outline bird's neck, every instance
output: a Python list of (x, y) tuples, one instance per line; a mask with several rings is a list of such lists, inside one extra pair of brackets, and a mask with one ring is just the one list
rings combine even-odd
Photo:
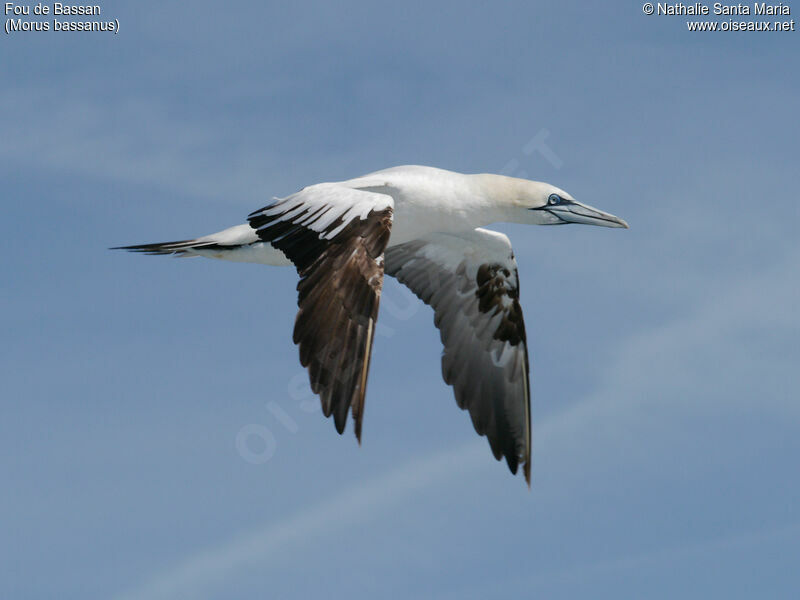
[(481, 226), (499, 222), (518, 222), (519, 204), (518, 199), (522, 197), (526, 187), (532, 183), (526, 180), (494, 174), (475, 174), (467, 176), (471, 179), (471, 184), (475, 189), (481, 205), (480, 216), (482, 221)]

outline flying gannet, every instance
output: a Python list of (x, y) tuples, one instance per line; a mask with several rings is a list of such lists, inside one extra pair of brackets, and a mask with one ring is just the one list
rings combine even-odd
[(458, 407), (469, 411), (476, 432), (487, 437), (496, 460), (504, 458), (513, 474), (521, 463), (529, 486), (531, 443), (528, 354), (515, 257), (508, 236), (481, 227), (498, 222), (547, 225), (574, 223), (628, 228), (625, 220), (575, 201), (570, 194), (550, 184), (491, 174), (465, 174), (424, 166), (398, 166), (345, 181), (311, 185), (249, 214), (248, 223), (195, 239), (115, 248), (150, 254), (176, 254), (279, 266), (294, 265), (300, 277), (293, 340), (299, 347), (300, 363), (308, 369), (311, 389), (320, 396), (323, 413), (334, 420), (337, 431), (343, 434), (349, 410), (360, 442), (367, 378), (384, 273), (395, 277), (434, 310), (434, 321), (443, 341), (442, 372), (445, 382), (453, 387)]

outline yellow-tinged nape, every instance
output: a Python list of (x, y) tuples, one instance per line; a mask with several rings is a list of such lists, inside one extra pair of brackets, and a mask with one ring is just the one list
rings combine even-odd
[(528, 209), (546, 206), (549, 195), (556, 194), (567, 200), (574, 200), (569, 193), (548, 183), (495, 174), (476, 174), (470, 176), (487, 197), (496, 203), (504, 205), (509, 208), (523, 208)]

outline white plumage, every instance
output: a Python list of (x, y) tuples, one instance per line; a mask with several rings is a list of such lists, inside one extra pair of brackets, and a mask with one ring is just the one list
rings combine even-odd
[(311, 185), (250, 214), (247, 223), (191, 240), (123, 247), (129, 250), (154, 254), (178, 254), (279, 266), (294, 264), (301, 278), (294, 341), (299, 345), (301, 363), (309, 369), (311, 388), (320, 395), (325, 416), (333, 416), (340, 434), (344, 429), (348, 412), (352, 413), (359, 441), (373, 335), (384, 272), (400, 280), (433, 309), (444, 347), (442, 369), (444, 380), (453, 387), (459, 407), (469, 411), (477, 433), (487, 436), (496, 459), (505, 457), (513, 473), (521, 462), (530, 484), (530, 402), (528, 358), (516, 262), (507, 236), (481, 228), (498, 221), (543, 225), (577, 223), (627, 228), (625, 221), (576, 201), (567, 193), (549, 184), (490, 174), (467, 175), (430, 167), (402, 165), (345, 181)]

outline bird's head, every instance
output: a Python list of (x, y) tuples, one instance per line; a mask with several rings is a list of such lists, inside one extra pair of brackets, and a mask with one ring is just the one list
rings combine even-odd
[(609, 227), (628, 228), (628, 224), (623, 219), (576, 201), (569, 193), (547, 183), (516, 179), (510, 187), (512, 191), (513, 215), (514, 222), (541, 225), (559, 225), (571, 223), (577, 223)]

